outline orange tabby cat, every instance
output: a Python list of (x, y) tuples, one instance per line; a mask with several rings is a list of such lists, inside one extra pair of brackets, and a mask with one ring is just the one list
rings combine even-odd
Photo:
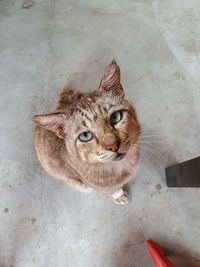
[(139, 148), (140, 126), (134, 109), (124, 97), (124, 93), (120, 80), (120, 69), (114, 60), (107, 68), (100, 83), (99, 88), (93, 92), (89, 93), (83, 93), (65, 89), (61, 94), (57, 107), (54, 112), (46, 115), (37, 115), (33, 118), (37, 125), (35, 131), (35, 147), (38, 159), (45, 171), (54, 178), (62, 180), (68, 184), (80, 190), (88, 190), (93, 189), (111, 195), (115, 203), (120, 204), (124, 204), (128, 202), (128, 194), (122, 187), (130, 180), (130, 176), (137, 166), (139, 159)]

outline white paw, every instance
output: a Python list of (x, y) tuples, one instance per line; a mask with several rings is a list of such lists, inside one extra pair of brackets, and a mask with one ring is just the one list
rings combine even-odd
[[(113, 196), (113, 202), (119, 205), (124, 205), (128, 203), (128, 195), (127, 191), (125, 191), (122, 189), (120, 189), (120, 190), (114, 193)], [(119, 194), (120, 193), (122, 194)]]

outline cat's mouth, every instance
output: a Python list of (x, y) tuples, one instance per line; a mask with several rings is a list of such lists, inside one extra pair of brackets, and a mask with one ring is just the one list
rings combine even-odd
[(122, 153), (116, 152), (116, 156), (114, 160), (114, 161), (118, 161), (122, 159), (125, 155), (125, 153)]

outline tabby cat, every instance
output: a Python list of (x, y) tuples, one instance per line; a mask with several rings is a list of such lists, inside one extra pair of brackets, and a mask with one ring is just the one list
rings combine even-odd
[(130, 180), (131, 175), (136, 169), (139, 159), (139, 147), (140, 127), (135, 110), (128, 101), (124, 99), (124, 92), (120, 80), (120, 70), (115, 60), (106, 69), (104, 74), (97, 90), (89, 93), (82, 93), (68, 89), (64, 89), (60, 96), (57, 106), (54, 112), (44, 115), (36, 115), (33, 119), (37, 125), (35, 131), (34, 141), (37, 156), (40, 163), (46, 172), (51, 176), (57, 179), (62, 180), (67, 184), (83, 191), (91, 191), (92, 189), (110, 195), (115, 203), (120, 204), (126, 204), (128, 201), (128, 195), (123, 186)]

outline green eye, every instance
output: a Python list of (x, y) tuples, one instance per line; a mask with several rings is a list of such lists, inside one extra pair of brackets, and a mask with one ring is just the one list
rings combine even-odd
[(91, 140), (92, 140), (93, 136), (93, 135), (90, 131), (86, 131), (82, 133), (81, 133), (78, 138), (79, 138), (79, 140), (83, 142), (87, 142)]
[(113, 113), (112, 113), (110, 117), (110, 122), (111, 126), (113, 126), (119, 122), (122, 118), (122, 111), (117, 111)]

